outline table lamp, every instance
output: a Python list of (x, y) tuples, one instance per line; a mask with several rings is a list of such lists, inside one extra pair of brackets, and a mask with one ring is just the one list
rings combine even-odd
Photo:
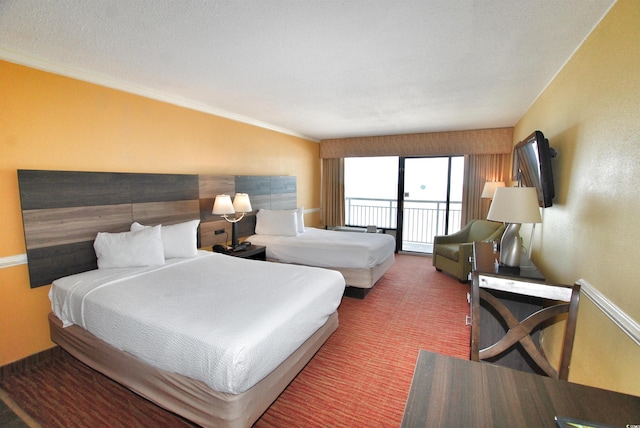
[(519, 267), (520, 263), (521, 248), (519, 236), (519, 231), (522, 223), (542, 223), (536, 189), (531, 187), (504, 187), (496, 189), (490, 209), (487, 216), (488, 220), (504, 222), (507, 226), (501, 240), (500, 257), (500, 263), (510, 267)]
[(493, 181), (491, 182), (485, 182), (481, 196), (481, 198), (486, 199), (493, 199), (495, 192), (496, 189), (500, 187), (505, 187), (505, 183), (503, 182), (497, 182)]
[[(237, 223), (244, 218), (245, 214), (252, 211), (249, 197), (247, 193), (236, 193), (232, 204), (230, 196), (225, 194), (217, 195), (213, 207), (212, 214), (221, 216), (228, 222), (232, 223), (232, 249), (235, 251), (241, 249), (238, 243), (237, 230)], [(242, 213), (239, 218), (234, 217), (236, 213)], [(233, 214), (233, 218), (228, 217)]]

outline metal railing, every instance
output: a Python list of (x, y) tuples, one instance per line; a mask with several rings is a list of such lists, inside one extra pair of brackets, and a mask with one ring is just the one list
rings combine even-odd
[[(449, 231), (445, 232), (446, 201), (420, 200), (405, 199), (404, 203), (403, 222), (403, 242), (433, 245), (433, 236), (454, 233), (460, 230), (462, 201), (451, 201), (449, 212)], [(372, 224), (383, 229), (397, 229), (397, 201), (389, 199), (363, 198), (346, 197), (345, 202), (345, 224), (349, 226), (365, 227)]]

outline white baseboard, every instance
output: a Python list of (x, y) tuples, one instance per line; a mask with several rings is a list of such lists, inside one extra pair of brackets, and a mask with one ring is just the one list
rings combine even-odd
[(611, 301), (592, 285), (582, 278), (577, 281), (581, 286), (581, 293), (591, 300), (597, 307), (630, 337), (636, 344), (640, 346), (640, 324), (632, 318)]

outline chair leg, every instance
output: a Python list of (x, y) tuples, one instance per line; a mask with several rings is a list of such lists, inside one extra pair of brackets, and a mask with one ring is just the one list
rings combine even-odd
[(571, 296), (569, 306), (568, 316), (565, 328), (565, 332), (561, 357), (561, 361), (559, 371), (559, 379), (568, 380), (570, 366), (577, 320), (577, 313), (580, 297), (580, 289), (581, 287), (579, 283), (574, 283), (572, 294)]

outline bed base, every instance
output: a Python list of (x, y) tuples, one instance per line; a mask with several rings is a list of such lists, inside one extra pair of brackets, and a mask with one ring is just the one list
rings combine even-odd
[[(345, 279), (346, 285), (344, 296), (363, 299), (377, 282), (395, 262), (395, 254), (393, 253), (381, 263), (371, 268), (351, 268), (329, 267), (321, 267), (326, 269), (335, 270), (341, 272)], [(268, 258), (267, 261), (282, 263), (288, 263), (277, 259)]]
[(372, 288), (363, 288), (350, 286), (346, 286), (348, 287), (345, 287), (344, 296), (354, 298), (360, 299), (364, 299), (367, 295), (371, 289)]
[(364, 299), (369, 292), (377, 282), (395, 262), (395, 255), (391, 254), (387, 259), (378, 265), (368, 269), (338, 268), (331, 268), (340, 271), (344, 276), (347, 286), (344, 293), (345, 296), (360, 299)]
[(330, 268), (339, 271), (343, 274), (346, 283), (348, 287), (352, 287), (366, 289), (372, 288), (375, 284), (394, 263), (395, 261), (395, 254), (392, 254), (381, 263), (369, 269), (339, 268)]
[(62, 323), (53, 313), (49, 314), (50, 335), (52, 340), (80, 361), (154, 403), (203, 427), (250, 427), (268, 408), (311, 359), (324, 343), (338, 327), (338, 315), (336, 310), (329, 318), (326, 323), (286, 360), (270, 374), (250, 389), (240, 394), (231, 394), (215, 391), (203, 383), (178, 374), (164, 371), (146, 364), (130, 354), (119, 350), (104, 342), (77, 325), (63, 328)]

